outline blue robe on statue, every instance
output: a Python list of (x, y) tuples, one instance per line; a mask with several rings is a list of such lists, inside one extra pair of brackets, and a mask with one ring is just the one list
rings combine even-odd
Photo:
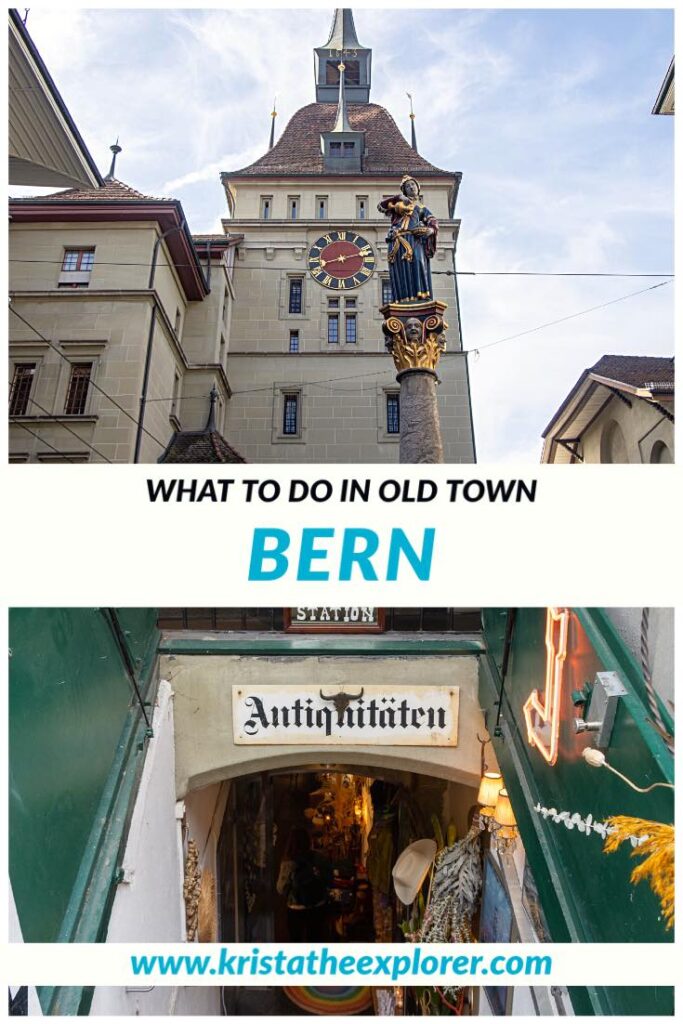
[[(386, 215), (391, 216), (391, 224), (386, 239), (388, 246), (388, 256), (392, 301), (399, 303), (427, 301), (433, 298), (430, 261), (435, 251), (439, 223), (427, 207), (403, 195), (397, 195), (381, 201), (377, 208)], [(426, 234), (426, 228), (432, 228), (433, 233)]]

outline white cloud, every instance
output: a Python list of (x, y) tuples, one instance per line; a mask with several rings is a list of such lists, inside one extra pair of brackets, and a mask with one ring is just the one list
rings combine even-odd
[[(460, 270), (668, 271), (672, 265), (672, 121), (648, 114), (673, 48), (670, 12), (637, 11), (358, 9), (354, 17), (361, 43), (373, 47), (372, 99), (388, 108), (407, 137), (409, 132), (407, 89), (414, 95), (420, 152), (439, 166), (464, 172), (457, 211), (462, 220), (458, 257)], [(36, 8), (30, 12), (29, 27), (101, 169), (109, 167), (108, 147), (119, 134), (123, 148), (116, 170), (124, 180), (146, 192), (179, 197), (194, 232), (217, 231), (227, 208), (218, 173), (249, 164), (266, 150), (273, 94), (278, 94), (277, 135), (298, 108), (314, 99), (312, 48), (326, 41), (331, 9), (97, 10)], [(651, 283), (634, 279), (462, 277), (460, 291), (465, 348), (483, 347), (478, 361), (470, 360), (475, 423), (480, 459), (540, 459), (540, 432), (582, 371), (606, 352), (669, 354), (673, 347), (673, 295), (668, 287), (488, 350), (486, 343), (613, 298)]]

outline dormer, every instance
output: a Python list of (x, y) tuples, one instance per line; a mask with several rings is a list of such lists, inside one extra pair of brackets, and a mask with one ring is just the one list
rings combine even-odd
[(339, 96), (335, 123), (331, 131), (322, 132), (320, 137), (325, 171), (338, 172), (360, 173), (362, 169), (362, 160), (365, 150), (365, 132), (352, 129), (348, 119), (346, 98), (345, 71), (345, 63), (340, 61), (338, 65), (339, 79)]

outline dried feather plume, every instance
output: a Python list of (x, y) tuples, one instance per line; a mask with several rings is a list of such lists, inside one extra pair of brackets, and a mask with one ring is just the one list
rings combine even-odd
[(623, 842), (635, 839), (639, 840), (630, 856), (646, 858), (632, 870), (631, 882), (635, 884), (646, 879), (659, 899), (667, 929), (672, 928), (674, 921), (674, 859), (675, 833), (674, 826), (628, 816), (613, 816), (606, 823), (612, 831), (605, 840), (603, 851), (610, 854), (618, 849)]
[(199, 866), (199, 853), (195, 840), (189, 839), (185, 864), (183, 891), (186, 915), (186, 931), (187, 941), (191, 942), (195, 940), (198, 924), (198, 910), (201, 887), (201, 872)]

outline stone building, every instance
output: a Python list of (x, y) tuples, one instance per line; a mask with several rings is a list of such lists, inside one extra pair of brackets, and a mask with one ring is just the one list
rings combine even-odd
[[(400, 416), (395, 369), (385, 351), (380, 308), (389, 298), (385, 217), (376, 211), (379, 200), (398, 191), (403, 174), (418, 178), (425, 203), (441, 223), (437, 251), (432, 262), (435, 297), (448, 303), (448, 348), (440, 363), (439, 407), (446, 462), (473, 462), (475, 457), (466, 358), (462, 353), (457, 292), (453, 272), (459, 225), (454, 213), (461, 174), (434, 166), (406, 141), (388, 111), (370, 100), (372, 51), (358, 41), (351, 10), (336, 10), (327, 42), (314, 50), (315, 101), (295, 112), (280, 138), (265, 155), (247, 167), (221, 174), (230, 213), (224, 230), (243, 235), (235, 265), (236, 302), (230, 341), (230, 380), (233, 391), (225, 423), (228, 437), (249, 462), (397, 462)], [(341, 91), (339, 66), (344, 63)]]
[(663, 357), (605, 355), (593, 366), (584, 371), (545, 429), (542, 463), (672, 463), (674, 459), (674, 358)]
[[(180, 202), (142, 194), (116, 178), (117, 144), (109, 174), (51, 195), (10, 200), (10, 461), (17, 462), (155, 461), (398, 462), (400, 425), (399, 390), (392, 361), (385, 350), (380, 309), (389, 296), (385, 218), (376, 211), (379, 199), (397, 192), (403, 174), (415, 175), (441, 228), (433, 263), (435, 298), (448, 303), (448, 349), (440, 364), (439, 406), (446, 462), (475, 461), (466, 358), (462, 352), (454, 262), (459, 223), (453, 216), (461, 174), (442, 170), (424, 158), (407, 142), (386, 109), (369, 102), (372, 52), (359, 44), (350, 10), (336, 11), (328, 43), (316, 49), (316, 102), (297, 111), (277, 143), (251, 166), (221, 175), (230, 212), (221, 235), (191, 235)], [(340, 89), (341, 58), (346, 61)]]
[[(111, 173), (100, 188), (69, 190), (41, 197), (10, 200), (10, 462), (155, 462), (166, 452), (166, 461), (174, 461), (168, 443), (184, 432), (202, 430), (208, 421), (210, 391), (216, 395), (212, 403), (213, 429), (221, 432), (230, 391), (227, 375), (227, 337), (233, 297), (232, 266), (236, 237), (210, 241), (191, 237), (180, 202), (146, 196), (117, 180)], [(210, 448), (194, 461), (227, 461)]]

